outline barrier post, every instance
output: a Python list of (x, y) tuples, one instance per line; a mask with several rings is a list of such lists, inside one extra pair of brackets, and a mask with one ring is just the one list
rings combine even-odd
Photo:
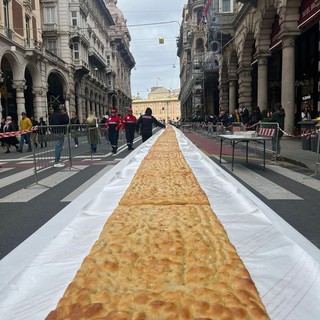
[(279, 124), (276, 122), (259, 122), (256, 129), (256, 133), (259, 137), (260, 136), (272, 137), (272, 153), (274, 154), (275, 162), (277, 159), (277, 155), (279, 150), (278, 149), (279, 129)]

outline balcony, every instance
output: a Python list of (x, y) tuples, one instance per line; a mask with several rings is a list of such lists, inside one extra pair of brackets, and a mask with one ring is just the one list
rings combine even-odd
[(88, 63), (81, 59), (74, 59), (73, 62), (73, 64), (75, 68), (76, 73), (77, 73), (82, 76), (89, 73), (90, 71)]
[(57, 23), (44, 23), (42, 27), (42, 30), (43, 36), (57, 35), (59, 31), (59, 27)]
[(116, 72), (113, 67), (109, 64), (105, 69), (106, 73), (108, 74), (113, 73), (111, 74), (116, 74)]
[(33, 39), (26, 38), (24, 39), (25, 45), (24, 44), (25, 50), (25, 57), (28, 58), (39, 56), (43, 55), (42, 54), (42, 44), (38, 42)]
[(85, 30), (77, 27), (71, 27), (70, 30), (70, 40), (74, 41), (75, 42), (81, 42), (86, 44), (88, 48), (89, 46), (90, 48), (90, 41), (86, 34)]
[(100, 54), (96, 48), (92, 47), (91, 46), (88, 50), (89, 59), (94, 60), (93, 63), (94, 65), (98, 65), (97, 64), (103, 67), (103, 68), (107, 67), (106, 61), (105, 60), (101, 54)]

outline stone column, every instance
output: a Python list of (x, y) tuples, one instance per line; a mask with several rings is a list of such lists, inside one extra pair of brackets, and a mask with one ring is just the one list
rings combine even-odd
[(224, 64), (220, 67), (219, 74), (219, 109), (225, 111), (225, 112), (229, 112), (228, 107), (229, 109), (229, 104), (228, 99), (229, 101), (229, 95), (228, 91), (229, 87), (228, 82), (228, 72), (227, 68), (225, 64)]
[(46, 118), (48, 111), (47, 109), (46, 96), (47, 89), (45, 88), (46, 89), (39, 87), (33, 87), (34, 103), (34, 116), (37, 120), (41, 117), (42, 117)]
[(219, 109), (225, 111), (225, 112), (229, 112), (228, 107), (229, 107), (228, 100), (229, 99), (228, 92), (228, 83), (224, 82), (219, 86)]
[(85, 100), (83, 96), (81, 95), (79, 95), (75, 98), (77, 98), (78, 111), (79, 113), (78, 115), (80, 123), (83, 123), (84, 118), (85, 106)]
[(236, 92), (237, 76), (235, 75), (230, 75), (229, 80), (229, 112), (232, 113), (235, 109), (237, 105), (236, 96)]
[(66, 92), (64, 94), (64, 106), (66, 109), (67, 113), (70, 119), (71, 117), (70, 102), (70, 94)]
[(285, 129), (284, 129), (287, 133), (292, 134), (294, 129), (294, 124), (295, 102), (295, 85), (294, 87), (295, 79), (295, 44), (294, 37), (285, 37), (285, 35), (282, 39), (282, 72), (281, 95), (281, 102), (286, 114), (285, 123)]
[(259, 54), (258, 56), (257, 54), (258, 66), (258, 88), (257, 86), (258, 92), (257, 99), (257, 103), (260, 108), (261, 111), (264, 110), (268, 109), (268, 81), (267, 83), (268, 77), (268, 72), (267, 68), (268, 62), (268, 56), (270, 56), (270, 54)]
[(242, 66), (237, 70), (239, 78), (238, 82), (239, 84), (239, 106), (242, 107), (246, 107), (250, 112), (252, 109), (252, 78), (251, 74), (252, 68), (251, 66)]
[[(16, 90), (16, 97), (17, 109), (17, 113), (18, 117), (20, 117), (22, 112), (25, 112), (25, 100), (24, 93), (26, 82), (23, 80), (14, 80), (13, 83), (12, 87)], [(30, 116), (29, 114), (28, 116)]]
[(86, 99), (86, 111), (85, 120), (87, 116), (88, 117), (90, 113), (90, 109), (91, 101), (88, 99)]

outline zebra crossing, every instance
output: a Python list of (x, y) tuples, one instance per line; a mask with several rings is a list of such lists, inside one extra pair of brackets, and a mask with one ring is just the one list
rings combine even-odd
[[(0, 168), (0, 203), (26, 203), (49, 191), (54, 187), (61, 186), (69, 179), (77, 179), (77, 175), (81, 174), (85, 170), (91, 165), (96, 166), (96, 173), (82, 184), (65, 196), (60, 202), (71, 202), (105, 173), (111, 169), (121, 159), (117, 159), (107, 162), (102, 159), (95, 159), (93, 163), (87, 164), (88, 162), (84, 161), (85, 164), (80, 164), (74, 165), (70, 168), (66, 167), (58, 171), (52, 171), (51, 167), (44, 168), (41, 172), (44, 177), (36, 182), (34, 182), (34, 168), (29, 166), (20, 167), (18, 171), (15, 166)], [(15, 189), (8, 194), (7, 190), (10, 186)], [(14, 188), (13, 184), (17, 183), (18, 181), (20, 186)]]
[[(266, 172), (265, 177), (260, 174), (263, 167), (261, 160), (255, 153), (249, 155), (251, 164), (256, 163), (253, 165), (247, 166), (243, 164), (234, 164), (234, 169), (232, 172), (230, 162), (222, 158), (221, 161), (219, 155), (206, 153), (204, 149), (204, 153), (230, 173), (247, 184), (258, 193), (268, 200), (304, 200), (304, 198), (290, 191), (274, 182), (272, 176), (268, 172), (272, 172), (276, 174), (292, 181), (291, 185), (301, 185), (312, 189), (315, 191), (320, 191), (320, 180), (315, 178), (308, 173), (304, 174), (295, 171), (293, 165), (289, 170), (290, 164), (285, 162), (281, 165), (278, 163), (268, 162), (271, 164), (266, 164)], [(245, 160), (245, 156), (235, 156), (235, 160), (237, 157), (241, 161)], [(228, 154), (223, 156), (228, 158)]]
[[(264, 177), (242, 165), (234, 165), (234, 171), (236, 176), (247, 183), (252, 188), (269, 200), (303, 200), (300, 196), (296, 195), (288, 190), (284, 188)], [(225, 166), (231, 171), (231, 165), (229, 164)], [(277, 171), (281, 174), (281, 170)]]
[[(0, 203), (21, 202), (27, 202), (37, 197), (54, 187), (64, 183), (68, 179), (73, 179), (84, 170), (93, 164), (89, 164), (85, 159), (79, 158), (79, 162), (83, 161), (85, 164), (81, 164), (73, 165), (71, 169), (65, 168), (57, 172), (53, 172), (49, 170), (51, 168), (45, 168), (42, 172), (47, 172), (45, 177), (40, 180), (36, 183), (25, 185), (15, 191), (3, 196), (4, 192), (1, 191), (16, 182), (21, 181), (34, 175), (34, 170), (29, 161), (29, 166), (22, 167), (17, 173), (14, 167), (4, 167), (0, 168), (0, 199)], [(243, 181), (268, 200), (303, 200), (303, 197), (281, 186), (270, 179), (268, 179), (268, 175), (263, 176), (242, 164), (235, 164), (234, 169), (232, 173), (239, 179)], [(294, 184), (298, 183), (319, 192), (320, 190), (320, 181), (304, 174), (296, 172), (281, 166), (275, 165), (266, 165), (266, 169), (278, 175), (291, 179)], [(92, 159), (92, 160), (104, 167), (99, 169), (98, 173), (60, 200), (62, 202), (69, 202), (73, 200), (97, 180), (102, 175), (109, 171), (110, 169), (117, 161), (112, 164), (97, 156)], [(226, 170), (231, 171), (231, 165), (223, 159), (221, 164)], [(28, 160), (23, 162), (27, 164)], [(122, 159), (114, 159), (119, 161)]]

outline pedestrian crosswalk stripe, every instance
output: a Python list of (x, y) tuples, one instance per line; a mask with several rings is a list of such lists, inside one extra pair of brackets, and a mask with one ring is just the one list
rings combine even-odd
[(58, 184), (71, 177), (81, 170), (85, 169), (88, 166), (74, 166), (78, 169), (77, 171), (73, 170), (62, 170), (43, 179), (37, 182), (39, 184), (32, 184), (25, 188), (19, 190), (5, 197), (0, 199), (0, 203), (15, 202), (27, 202), (47, 191), (51, 188), (57, 186)]
[[(246, 183), (252, 188), (258, 192), (263, 196), (269, 200), (303, 200), (302, 198), (294, 194), (278, 185), (256, 173), (242, 165), (235, 164), (234, 167), (233, 174), (240, 178), (240, 179)], [(231, 171), (231, 164), (224, 165)]]
[(95, 182), (100, 178), (114, 166), (115, 165), (108, 165), (87, 181), (63, 199), (62, 198), (61, 202), (70, 202), (74, 200), (82, 193), (86, 190)]
[[(8, 167), (10, 168), (0, 168), (0, 173), (8, 171), (14, 169), (12, 168)], [(0, 180), (1, 182), (2, 180), (3, 179)]]
[(315, 179), (309, 176), (296, 172), (293, 171), (286, 168), (281, 167), (272, 165), (265, 166), (269, 169), (273, 171), (286, 177), (306, 186), (318, 191), (320, 191), (320, 180)]
[(34, 175), (34, 170), (33, 168), (29, 168), (29, 169), (22, 171), (18, 173), (13, 174), (7, 177), (0, 179), (0, 189), (9, 185), (17, 182)]

